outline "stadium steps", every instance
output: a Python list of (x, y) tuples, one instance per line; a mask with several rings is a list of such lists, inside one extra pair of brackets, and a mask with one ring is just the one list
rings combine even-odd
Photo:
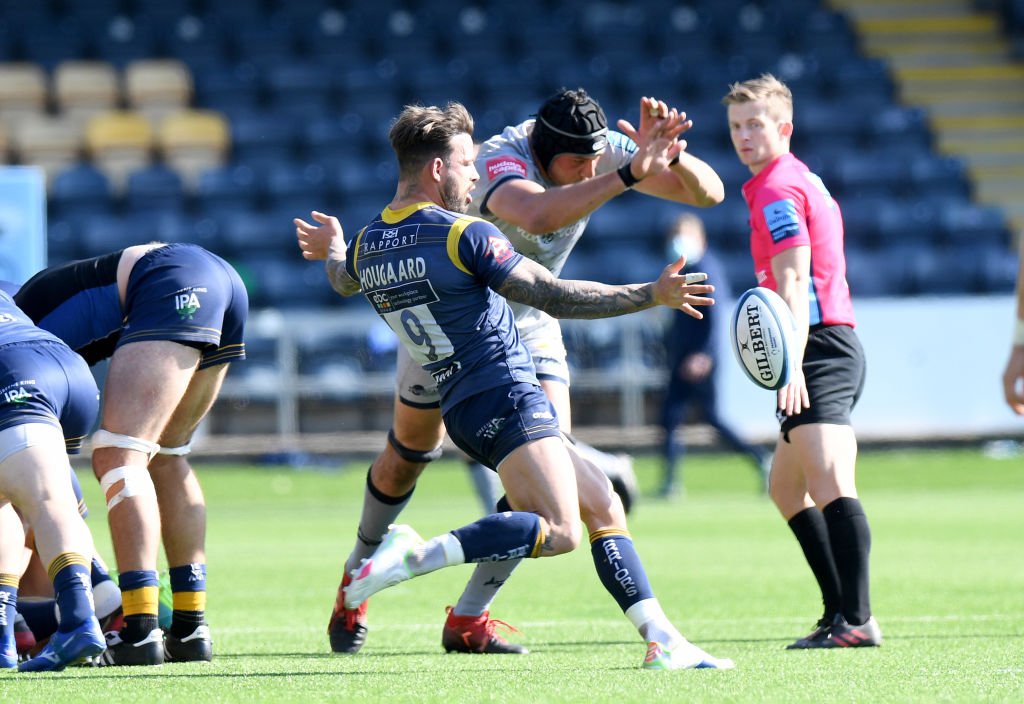
[(1024, 65), (1014, 61), (999, 18), (994, 13), (977, 10), (970, 0), (830, 0), (828, 5), (847, 14), (858, 31), (865, 54), (888, 61), (902, 102), (927, 108), (939, 152), (961, 158), (966, 165), (977, 202), (1001, 207), (1016, 232), (1024, 231), (1024, 149)]

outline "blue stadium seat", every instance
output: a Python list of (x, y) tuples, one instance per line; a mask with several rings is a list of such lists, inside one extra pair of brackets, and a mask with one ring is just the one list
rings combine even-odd
[(226, 42), (219, 27), (212, 23), (208, 23), (194, 14), (188, 14), (177, 18), (167, 20), (167, 31), (163, 38), (163, 46), (169, 57), (180, 59), (192, 68), (197, 81), (203, 77), (202, 73), (194, 69), (198, 65), (207, 67), (227, 61)]
[(50, 217), (47, 223), (47, 264), (51, 266), (86, 257), (86, 253), (82, 245), (77, 218), (72, 217), (64, 218), (56, 218)]
[(254, 308), (268, 307), (285, 308), (307, 308), (311, 306), (321, 306), (341, 298), (331, 290), (322, 267), (304, 261), (298, 254), (288, 257), (273, 255), (248, 255), (233, 261), (244, 281), (250, 298), (250, 306)]
[(205, 171), (200, 174), (194, 198), (197, 212), (209, 216), (215, 216), (228, 212), (253, 211), (260, 206), (263, 190), (263, 181), (259, 172), (251, 166), (243, 165), (227, 165)]
[(116, 205), (112, 186), (106, 175), (89, 163), (81, 162), (58, 173), (51, 183), (48, 196), (48, 205), (52, 216), (74, 218), (84, 215), (111, 213)]
[(180, 213), (186, 205), (185, 191), (181, 176), (175, 171), (162, 164), (153, 164), (147, 167), (129, 173), (125, 182), (124, 202), (129, 213), (151, 214), (164, 213)]
[(360, 117), (356, 125), (352, 118), (359, 117), (354, 115), (348, 119), (333, 115), (314, 115), (302, 123), (300, 139), (304, 159), (323, 163), (360, 160), (364, 154), (364, 146), (362, 140), (357, 137), (362, 121)]
[(899, 281), (893, 277), (898, 274), (888, 261), (890, 255), (885, 252), (868, 251), (848, 246), (845, 251), (847, 267), (846, 278), (850, 287), (851, 295), (856, 299), (867, 297), (889, 296), (897, 294), (899, 290)]
[(329, 208), (329, 196), (331, 185), (328, 179), (328, 171), (322, 164), (314, 162), (308, 163), (291, 162), (274, 165), (268, 168), (266, 174), (265, 208), (272, 211), (286, 210), (296, 216), (307, 217), (311, 210), (324, 210)]
[(282, 260), (301, 259), (295, 239), (295, 228), (291, 221), (298, 213), (290, 212), (239, 212), (224, 215), (220, 218), (221, 232), (221, 243), (228, 255), (233, 257), (254, 258), (275, 258)]
[(1003, 246), (989, 246), (981, 249), (977, 253), (979, 260), (979, 288), (982, 293), (999, 294), (1010, 294), (1014, 292), (1019, 263), (1018, 257)]
[(264, 168), (271, 165), (289, 162), (295, 154), (297, 126), (294, 121), (283, 119), (281, 115), (263, 112), (234, 115), (231, 120), (232, 150), (232, 158), (234, 162), (248, 164), (258, 168)]
[(160, 55), (163, 51), (159, 33), (165, 30), (163, 26), (155, 26), (150, 19), (138, 16), (134, 18), (117, 14), (108, 16), (99, 28), (94, 40), (95, 57), (113, 64), (122, 69), (128, 62)]
[(215, 65), (200, 71), (193, 70), (197, 105), (233, 116), (243, 113), (257, 112), (262, 104), (262, 96), (258, 80), (258, 74), (250, 71), (240, 71), (234, 66), (227, 64), (222, 58), (214, 58)]
[[(38, 64), (50, 73), (58, 63), (89, 55), (91, 48), (89, 36), (77, 25), (64, 21), (29, 24), (21, 28), (21, 53), (25, 60)], [(45, 41), (40, 41), (39, 37), (45, 37)]]
[(918, 195), (941, 200), (965, 200), (970, 198), (970, 188), (964, 164), (958, 157), (942, 156), (928, 153), (922, 155), (911, 162), (910, 167), (911, 182)]
[(291, 60), (278, 62), (268, 67), (264, 73), (264, 78), (269, 105), (278, 113), (291, 115), (295, 118), (308, 119), (313, 116), (326, 115), (331, 113), (333, 109), (332, 73), (326, 66), (312, 62)]
[(1007, 222), (1003, 213), (998, 207), (950, 201), (940, 210), (939, 221), (946, 240), (953, 245), (964, 245), (1008, 247), (1011, 240)]
[(900, 160), (893, 159), (887, 152), (850, 152), (846, 157), (838, 160), (834, 165), (834, 173), (837, 189), (845, 196), (853, 195), (858, 196), (890, 196), (900, 194), (909, 182), (909, 165)]
[(80, 237), (84, 256), (95, 256), (147, 241), (145, 235), (136, 231), (135, 224), (125, 217), (110, 215), (84, 216), (80, 221)]

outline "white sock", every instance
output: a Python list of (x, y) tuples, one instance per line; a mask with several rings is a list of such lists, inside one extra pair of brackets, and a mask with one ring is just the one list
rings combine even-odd
[(446, 533), (428, 540), (414, 548), (407, 559), (407, 566), (413, 575), (422, 575), (449, 566), (465, 563), (465, 556), (461, 544), (453, 534)]
[(490, 605), (509, 576), (522, 561), (522, 559), (510, 560), (478, 564), (458, 601), (453, 609), (453, 613), (458, 616), (480, 616), (489, 609)]
[(660, 643), (670, 651), (686, 640), (681, 633), (677, 630), (665, 614), (656, 598), (649, 598), (636, 603), (626, 610), (625, 615), (637, 629), (643, 639), (647, 642), (654, 641)]

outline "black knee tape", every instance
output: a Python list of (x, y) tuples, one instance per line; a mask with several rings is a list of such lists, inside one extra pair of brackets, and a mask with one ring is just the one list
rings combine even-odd
[(393, 429), (389, 429), (388, 434), (388, 441), (400, 456), (407, 461), (415, 463), (421, 463), (425, 464), (440, 458), (442, 454), (442, 448), (440, 445), (435, 449), (428, 451), (418, 451), (407, 448), (397, 441)]
[(383, 493), (373, 484), (372, 477), (372, 473), (373, 465), (371, 465), (367, 472), (366, 481), (367, 491), (377, 500), (384, 504), (391, 505), (397, 505), (407, 501), (415, 490), (415, 486), (408, 492), (404, 495), (397, 497), (393, 497)]

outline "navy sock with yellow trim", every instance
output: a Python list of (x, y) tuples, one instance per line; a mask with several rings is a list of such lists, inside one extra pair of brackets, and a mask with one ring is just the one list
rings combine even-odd
[(124, 616), (124, 627), (121, 632), (122, 639), (127, 642), (136, 643), (147, 637), (151, 632), (159, 627), (158, 606), (159, 580), (156, 570), (135, 570), (122, 573), (118, 581), (122, 594), (122, 605)]
[(59, 632), (65, 633), (75, 629), (94, 616), (94, 611), (90, 571), (90, 560), (83, 555), (72, 552), (65, 552), (58, 555), (50, 564), (47, 571), (54, 587), (55, 598), (60, 613)]
[(485, 562), (538, 556), (543, 538), (539, 516), (533, 513), (513, 511), (485, 516), (466, 526), (450, 531), (458, 540), (461, 545), (467, 563)]
[(173, 599), (173, 610), (170, 631), (171, 635), (178, 638), (183, 638), (190, 635), (205, 622), (206, 590), (207, 566), (202, 563), (192, 563), (182, 566), (172, 567), (168, 569)]
[(3, 635), (3, 642), (13, 642), (18, 589), (20, 579), (18, 575), (7, 573), (0, 573), (0, 631)]
[(615, 529), (608, 529), (593, 532), (590, 536), (592, 557), (599, 577), (606, 590), (611, 594), (624, 612), (634, 604), (645, 599), (654, 598), (654, 594), (639, 556), (628, 533)]

